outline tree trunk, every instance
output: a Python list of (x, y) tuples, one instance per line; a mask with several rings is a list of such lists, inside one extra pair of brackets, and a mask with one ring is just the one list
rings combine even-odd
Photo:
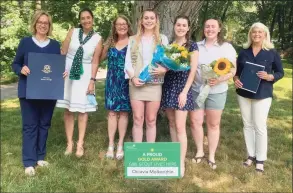
[(279, 5), (278, 5), (274, 8), (274, 12), (272, 20), (270, 27), (270, 36), (273, 37), (274, 28), (276, 16), (277, 13), (279, 8)]
[(223, 24), (225, 20), (226, 19), (226, 15), (229, 7), (232, 3), (233, 2), (227, 1), (226, 6), (221, 17), (221, 20)]
[(42, 6), (41, 7), (42, 4), (41, 0), (36, 0), (35, 6), (36, 10), (41, 10)]
[(189, 17), (191, 21), (191, 27), (190, 25), (191, 33), (195, 30), (194, 26), (198, 23), (198, 15), (203, 3), (203, 1), (166, 1), (159, 0), (161, 1), (136, 1), (136, 5), (134, 9), (134, 16), (133, 21), (134, 31), (136, 31), (137, 26), (137, 22), (143, 11), (149, 8), (154, 9), (159, 15), (160, 25), (161, 29), (161, 33), (166, 35), (167, 36), (169, 40), (171, 40), (173, 33), (173, 26), (174, 20), (177, 15), (185, 15)]

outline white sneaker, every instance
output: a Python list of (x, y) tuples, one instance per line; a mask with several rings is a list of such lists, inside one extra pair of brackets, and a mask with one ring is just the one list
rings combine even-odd
[(34, 167), (30, 166), (31, 167), (26, 167), (25, 170), (25, 174), (29, 176), (34, 176), (35, 175), (35, 171)]
[(39, 160), (38, 162), (37, 160), (37, 165), (41, 167), (45, 167), (49, 165), (49, 163), (48, 162), (43, 160)]

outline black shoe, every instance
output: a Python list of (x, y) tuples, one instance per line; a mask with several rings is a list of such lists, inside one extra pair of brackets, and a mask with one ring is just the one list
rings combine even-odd
[(209, 160), (207, 160), (208, 163), (211, 168), (211, 169), (215, 170), (217, 167), (216, 163)]
[[(243, 166), (246, 167), (250, 167), (253, 163), (254, 161), (255, 163), (256, 159), (255, 157), (248, 156), (247, 160), (244, 162), (243, 161)], [(253, 162), (250, 164), (247, 163), (248, 159), (249, 160)]]
[[(255, 169), (257, 173), (262, 174), (264, 173), (264, 169), (261, 169), (257, 168)], [(264, 165), (264, 161), (260, 161), (256, 160), (256, 164), (260, 164)]]

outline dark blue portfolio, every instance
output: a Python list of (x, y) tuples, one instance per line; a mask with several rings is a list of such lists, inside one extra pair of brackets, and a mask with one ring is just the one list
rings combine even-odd
[(246, 62), (240, 77), (240, 81), (241, 81), (243, 85), (241, 89), (243, 89), (253, 93), (256, 93), (258, 89), (261, 79), (258, 77), (256, 73), (259, 71), (263, 71), (265, 68), (264, 66), (257, 64), (249, 62)]
[(26, 96), (27, 99), (47, 99), (51, 100), (64, 99), (64, 83), (63, 74), (65, 70), (65, 56), (56, 54), (34, 53), (28, 53), (28, 68), (30, 69), (30, 73), (27, 77), (27, 81)]

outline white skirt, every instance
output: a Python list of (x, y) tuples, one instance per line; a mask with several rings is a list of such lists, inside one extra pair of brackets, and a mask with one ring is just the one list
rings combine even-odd
[[(69, 78), (69, 74), (70, 72), (68, 70), (68, 75), (65, 79), (64, 94), (64, 100), (58, 100), (56, 104), (56, 107), (69, 109), (68, 110), (71, 112), (78, 112), (83, 113), (88, 112), (92, 112), (96, 111), (97, 106), (93, 105), (90, 104), (87, 98), (87, 94), (86, 93), (90, 82), (91, 74), (91, 63), (87, 64), (84, 63), (83, 66), (84, 72), (81, 76), (80, 80), (70, 80)], [(71, 69), (72, 60), (67, 57), (66, 60), (67, 69)]]

